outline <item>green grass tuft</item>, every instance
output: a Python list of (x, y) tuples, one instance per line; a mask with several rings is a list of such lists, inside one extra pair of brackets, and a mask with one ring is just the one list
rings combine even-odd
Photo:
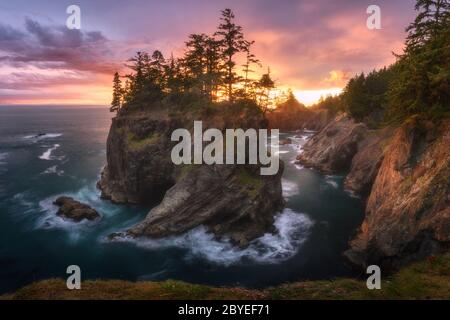
[(295, 282), (261, 290), (257, 290), (234, 287), (216, 287), (187, 283), (180, 281), (170, 280), (159, 282), (151, 282), (145, 281), (133, 282), (117, 280), (89, 280), (82, 282), (82, 290), (68, 290), (63, 279), (51, 279), (37, 282), (29, 285), (11, 294), (0, 296), (0, 300), (21, 299), (123, 299), (179, 300), (188, 299), (200, 300), (204, 299), (215, 300), (240, 299), (244, 300), (265, 299), (300, 299), (305, 300), (328, 299), (334, 300), (347, 299), (358, 300), (365, 299), (450, 299), (450, 253), (440, 256), (432, 257), (404, 268), (392, 276), (383, 280), (381, 290), (368, 290), (365, 281), (354, 279), (342, 279), (314, 281)]

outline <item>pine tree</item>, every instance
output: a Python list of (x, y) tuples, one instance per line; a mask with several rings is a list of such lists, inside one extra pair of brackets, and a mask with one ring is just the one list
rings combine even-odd
[(217, 94), (218, 88), (221, 83), (221, 75), (222, 75), (220, 63), (220, 42), (212, 37), (207, 37), (205, 41), (205, 51), (206, 69), (205, 80), (206, 88), (206, 92), (210, 101), (215, 101), (217, 98)]
[(270, 105), (270, 93), (273, 88), (275, 88), (275, 84), (270, 75), (270, 69), (269, 67), (267, 73), (263, 74), (258, 82), (258, 87), (260, 88), (259, 99), (259, 105), (261, 106), (263, 113), (266, 113)]
[(251, 80), (249, 78), (250, 73), (252, 73), (255, 71), (251, 69), (251, 65), (255, 64), (261, 67), (261, 63), (260, 62), (252, 52), (251, 54), (251, 47), (255, 42), (253, 41), (249, 42), (247, 41), (245, 45), (246, 61), (244, 65), (243, 64), (244, 80), (243, 78), (244, 86), (244, 95), (247, 96), (248, 91)]
[(166, 91), (170, 93), (178, 94), (182, 91), (183, 79), (182, 79), (180, 62), (174, 58), (173, 54), (171, 54), (171, 57), (168, 64), (165, 66), (166, 86)]
[(233, 85), (240, 80), (235, 71), (236, 62), (234, 60), (234, 55), (246, 49), (246, 42), (242, 31), (242, 27), (234, 23), (235, 16), (231, 9), (226, 9), (222, 11), (221, 23), (218, 27), (218, 31), (214, 34), (220, 37), (222, 52), (223, 66), (225, 70), (225, 75), (223, 80), (225, 87), (225, 93), (229, 101), (233, 101)]
[(184, 57), (184, 64), (187, 70), (188, 76), (189, 87), (193, 88), (197, 90), (202, 93), (206, 92), (205, 91), (205, 84), (206, 62), (206, 43), (208, 36), (205, 34), (189, 34), (189, 39), (186, 43), (187, 50)]
[(448, 24), (450, 17), (450, 2), (447, 0), (417, 0), (415, 7), (415, 9), (419, 12), (413, 23), (410, 24), (406, 30), (408, 34), (406, 41), (406, 52), (410, 52), (418, 49), (441, 33), (447, 31), (448, 31)]
[(138, 51), (135, 56), (127, 60), (133, 64), (127, 66), (135, 72), (133, 75), (129, 75), (127, 76), (133, 84), (133, 92), (130, 93), (135, 97), (143, 92), (145, 84), (145, 69), (148, 64), (149, 58), (147, 53), (145, 52)]
[(391, 118), (399, 118), (418, 113), (425, 113), (433, 116), (449, 112), (450, 88), (450, 47), (449, 43), (450, 35), (450, 0), (417, 0), (415, 8), (419, 12), (414, 22), (407, 28), (408, 34), (406, 41), (406, 47), (403, 54), (398, 56), (398, 60), (395, 66), (396, 75), (389, 89), (389, 103), (392, 107), (390, 111)]
[(118, 72), (115, 72), (113, 82), (113, 97), (110, 108), (110, 112), (114, 112), (118, 113), (120, 110), (122, 103), (122, 90), (120, 76)]
[(148, 74), (146, 75), (151, 87), (157, 86), (162, 90), (164, 88), (166, 79), (165, 72), (165, 65), (166, 61), (163, 55), (160, 50), (155, 50), (152, 54), (150, 63), (149, 64)]

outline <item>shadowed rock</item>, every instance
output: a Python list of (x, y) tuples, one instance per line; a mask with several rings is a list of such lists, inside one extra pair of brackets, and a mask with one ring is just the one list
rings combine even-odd
[(56, 215), (66, 218), (70, 219), (74, 221), (79, 222), (85, 219), (90, 220), (94, 220), (99, 218), (100, 216), (98, 212), (87, 205), (79, 202), (70, 197), (62, 196), (58, 198), (52, 203), (60, 207)]

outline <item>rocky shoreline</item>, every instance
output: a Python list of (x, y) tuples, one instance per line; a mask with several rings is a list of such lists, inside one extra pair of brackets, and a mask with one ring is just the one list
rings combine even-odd
[[(317, 110), (307, 116), (312, 121), (310, 125), (302, 124), (302, 128), (319, 128), (317, 132), (304, 146), (297, 159), (300, 164), (317, 169), (326, 174), (345, 173), (344, 187), (350, 192), (361, 197), (366, 204), (366, 216), (356, 235), (351, 241), (345, 255), (353, 264), (362, 267), (372, 264), (382, 265), (386, 269), (396, 268), (411, 261), (445, 251), (450, 243), (449, 170), (449, 120), (434, 123), (414, 117), (399, 126), (388, 126), (381, 129), (371, 129), (363, 123), (358, 123), (344, 113), (330, 118)], [(127, 230), (111, 235), (111, 239), (124, 236), (159, 238), (183, 233), (203, 224), (218, 238), (229, 238), (236, 246), (245, 247), (254, 239), (273, 230), (273, 217), (284, 205), (281, 189), (282, 168), (276, 176), (260, 176), (257, 172), (259, 165), (187, 165), (175, 166), (170, 159), (170, 152), (174, 144), (169, 137), (174, 128), (185, 127), (192, 129), (192, 121), (199, 115), (189, 112), (174, 115), (166, 109), (155, 108), (145, 112), (124, 114), (114, 118), (108, 138), (107, 152), (108, 164), (104, 169), (98, 185), (102, 192), (102, 197), (117, 203), (158, 203), (143, 221)], [(260, 112), (245, 108), (238, 112), (225, 112), (217, 110), (202, 117), (206, 128), (211, 127), (223, 129), (230, 127), (251, 128), (263, 128), (268, 124)]]
[(397, 268), (412, 261), (447, 250), (450, 242), (450, 217), (449, 194), (450, 168), (450, 121), (444, 120), (435, 123), (414, 117), (398, 127), (388, 127), (376, 130), (370, 130), (362, 123), (356, 123), (345, 114), (341, 114), (331, 121), (306, 144), (298, 158), (299, 163), (326, 173), (346, 173), (344, 184), (345, 188), (362, 197), (366, 203), (366, 216), (355, 237), (350, 242), (350, 248), (344, 254), (355, 265), (362, 267), (372, 264), (382, 265), (386, 270)]

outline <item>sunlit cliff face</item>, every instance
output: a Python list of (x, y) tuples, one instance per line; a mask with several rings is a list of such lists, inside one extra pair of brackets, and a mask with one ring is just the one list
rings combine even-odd
[[(125, 66), (126, 60), (138, 50), (152, 51), (156, 49), (160, 50), (168, 57), (172, 53), (176, 56), (183, 55), (184, 43), (190, 33), (204, 33), (213, 34), (219, 22), (220, 10), (230, 6), (236, 14), (236, 22), (243, 27), (246, 38), (256, 41), (252, 51), (263, 64), (261, 68), (255, 66), (251, 78), (258, 79), (270, 66), (271, 76), (277, 86), (279, 93), (291, 89), (299, 100), (308, 106), (317, 102), (321, 96), (339, 93), (351, 76), (362, 71), (367, 72), (391, 63), (395, 60), (391, 52), (400, 52), (405, 35), (404, 29), (414, 16), (413, 1), (378, 1), (382, 11), (382, 30), (368, 30), (366, 26), (367, 4), (363, 1), (283, 1), (279, 3), (266, 0), (235, 1), (231, 0), (204, 1), (194, 0), (163, 2), (133, 1), (128, 4), (97, 1), (79, 0), (82, 22), (80, 30), (69, 30), (65, 25), (67, 15), (65, 6), (55, 1), (44, 1), (23, 3), (19, 1), (0, 7), (0, 104), (83, 104), (106, 105), (111, 102), (111, 88), (113, 73), (118, 70), (121, 74), (129, 72)], [(237, 72), (241, 74), (242, 58), (238, 58)]]

